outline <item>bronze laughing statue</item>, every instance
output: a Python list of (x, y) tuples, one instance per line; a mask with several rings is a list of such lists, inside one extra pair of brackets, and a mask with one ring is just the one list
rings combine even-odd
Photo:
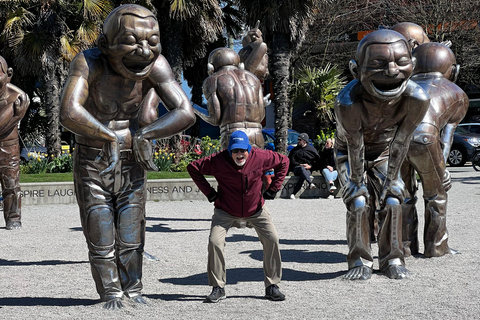
[(20, 149), (19, 145), (18, 124), (24, 116), (30, 103), (28, 96), (22, 90), (10, 83), (13, 73), (12, 68), (9, 68), (4, 58), (0, 55), (0, 161), (0, 174), (2, 190), (4, 216), (7, 230), (17, 229), (21, 228), (21, 197), (19, 179)]
[[(90, 263), (97, 290), (107, 309), (123, 308), (122, 299), (124, 295), (140, 304), (147, 303), (141, 294), (142, 286), (142, 264), (145, 236), (145, 195), (146, 170), (156, 170), (152, 160), (151, 139), (164, 138), (185, 130), (194, 123), (195, 117), (188, 99), (175, 79), (168, 63), (161, 54), (160, 35), (158, 21), (151, 11), (137, 5), (128, 4), (115, 8), (106, 19), (103, 26), (103, 33), (99, 36), (96, 48), (86, 50), (77, 55), (71, 64), (69, 76), (63, 91), (61, 105), (61, 124), (76, 134), (76, 144), (74, 158), (75, 191), (80, 210), (81, 222), (88, 246)], [(157, 100), (157, 94), (169, 112), (160, 119), (157, 115)]]
[(207, 110), (195, 105), (195, 113), (205, 121), (213, 125), (220, 126), (222, 149), (227, 148), (230, 136), (234, 131), (241, 130), (247, 133), (250, 143), (253, 147), (264, 148), (264, 142), (261, 122), (265, 116), (265, 112), (263, 96), (263, 91), (259, 80), (254, 74), (239, 67), (240, 61), (240, 57), (234, 50), (226, 48), (218, 48), (211, 52), (209, 56), (208, 70), (209, 76), (203, 83), (203, 91), (204, 95), (207, 100)]
[(402, 167), (402, 176), (406, 185), (406, 194), (403, 206), (403, 239), (405, 255), (419, 254), (418, 233), (418, 220), (417, 211), (415, 206), (417, 201), (416, 194), (417, 188), (416, 171), (421, 179), (425, 206), (424, 247), (424, 256), (429, 257), (437, 257), (453, 252), (447, 244), (448, 234), (446, 226), (447, 192), (450, 187), (450, 175), (446, 167), (446, 161), (448, 157), (453, 139), (454, 130), (466, 114), (469, 103), (468, 97), (458, 86), (453, 83), (458, 75), (459, 67), (456, 63), (454, 53), (445, 45), (432, 42), (420, 45), (412, 52), (417, 61), (414, 73), (411, 79), (427, 91), (431, 98), (429, 109), (414, 133), (405, 161)]
[(268, 49), (266, 43), (263, 42), (262, 33), (259, 28), (259, 20), (256, 25), (253, 29), (249, 30), (245, 36), (242, 40), (242, 44), (243, 48), (239, 52), (240, 59), (243, 64), (244, 62), (244, 68), (249, 71), (253, 73), (262, 82), (268, 75), (268, 58), (267, 51)]
[[(378, 239), (379, 251), (378, 255), (380, 271), (391, 279), (404, 279), (408, 274), (405, 264), (402, 242), (402, 216), (401, 205), (403, 201), (404, 184), (400, 176), (400, 167), (404, 160), (413, 132), (422, 119), (429, 105), (429, 97), (421, 87), (410, 80), (415, 63), (407, 40), (400, 33), (390, 30), (378, 30), (369, 34), (359, 43), (356, 53), (356, 61), (351, 61), (350, 68), (356, 79), (351, 82), (340, 92), (335, 105), (335, 112), (337, 120), (336, 143), (336, 155), (340, 180), (344, 184), (343, 199), (347, 209), (347, 239), (349, 250), (347, 258), (348, 270), (344, 278), (350, 280), (366, 280), (371, 278), (373, 263), (370, 239), (370, 212), (376, 211), (379, 228)], [(369, 197), (375, 197), (379, 210), (369, 210)]]

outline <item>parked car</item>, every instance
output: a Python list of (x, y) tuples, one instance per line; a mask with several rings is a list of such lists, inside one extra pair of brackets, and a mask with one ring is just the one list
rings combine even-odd
[(476, 150), (480, 148), (480, 123), (466, 123), (462, 124), (459, 124), (454, 133), (454, 137), (449, 156), (447, 162), (452, 166), (462, 166), (468, 161), (470, 161), (473, 154)]
[[(275, 129), (271, 128), (263, 128), (262, 132), (265, 142), (264, 148), (268, 150), (276, 151), (275, 150)], [(287, 146), (287, 153), (289, 153), (297, 144), (300, 133), (292, 129), (288, 129)]]

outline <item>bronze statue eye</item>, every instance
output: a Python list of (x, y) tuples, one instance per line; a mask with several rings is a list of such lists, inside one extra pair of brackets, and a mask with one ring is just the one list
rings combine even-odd
[(160, 41), (160, 39), (158, 35), (153, 35), (148, 39), (149, 45), (154, 46), (158, 45), (158, 44)]
[(373, 59), (368, 61), (368, 66), (373, 67), (383, 67), (381, 66), (385, 65), (385, 61), (380, 59)]
[(398, 59), (397, 60), (396, 62), (398, 66), (406, 66), (410, 64), (411, 64), (411, 59), (410, 59), (407, 57), (403, 57)]
[(127, 45), (133, 45), (137, 43), (137, 42), (136, 38), (132, 35), (128, 35), (124, 37), (123, 36), (123, 40), (122, 42)]

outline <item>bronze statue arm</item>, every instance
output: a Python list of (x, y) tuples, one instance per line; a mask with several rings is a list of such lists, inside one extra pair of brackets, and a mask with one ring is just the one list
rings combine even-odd
[(7, 110), (3, 111), (2, 116), (0, 122), (0, 136), (7, 134), (14, 128), (15, 128), (24, 116), (28, 108), (30, 101), (28, 96), (21, 90), (17, 87), (11, 84), (7, 84), (7, 88), (9, 96), (11, 95), (15, 97), (13, 102), (11, 103), (11, 107), (8, 107)]
[(87, 100), (89, 92), (89, 84), (85, 76), (82, 71), (89, 68), (85, 59), (80, 54), (72, 63), (71, 73), (64, 87), (62, 94), (60, 108), (60, 121), (63, 126), (77, 135), (104, 142), (118, 142), (118, 138), (115, 133), (98, 120), (88, 111), (84, 108), (84, 104)]
[(199, 106), (194, 106), (195, 114), (199, 116), (203, 120), (208, 123), (217, 127), (220, 123), (221, 117), (221, 109), (220, 102), (216, 93), (216, 79), (207, 78), (203, 85), (203, 91), (204, 95), (207, 100), (207, 109), (203, 108)]

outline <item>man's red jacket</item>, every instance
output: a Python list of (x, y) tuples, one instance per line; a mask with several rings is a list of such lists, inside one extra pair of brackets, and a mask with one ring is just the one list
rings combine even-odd
[(253, 215), (262, 208), (264, 201), (262, 194), (262, 178), (266, 171), (270, 169), (274, 169), (275, 173), (274, 177), (269, 188), (276, 192), (281, 189), (282, 184), (288, 171), (289, 163), (288, 157), (272, 151), (252, 148), (244, 166), (240, 167), (236, 165), (227, 149), (207, 157), (192, 162), (186, 167), (189, 173), (195, 183), (203, 194), (207, 196), (212, 192), (212, 187), (204, 176), (209, 175), (215, 177), (218, 183), (218, 197), (215, 201), (215, 207), (235, 216), (242, 217), (247, 217)]

